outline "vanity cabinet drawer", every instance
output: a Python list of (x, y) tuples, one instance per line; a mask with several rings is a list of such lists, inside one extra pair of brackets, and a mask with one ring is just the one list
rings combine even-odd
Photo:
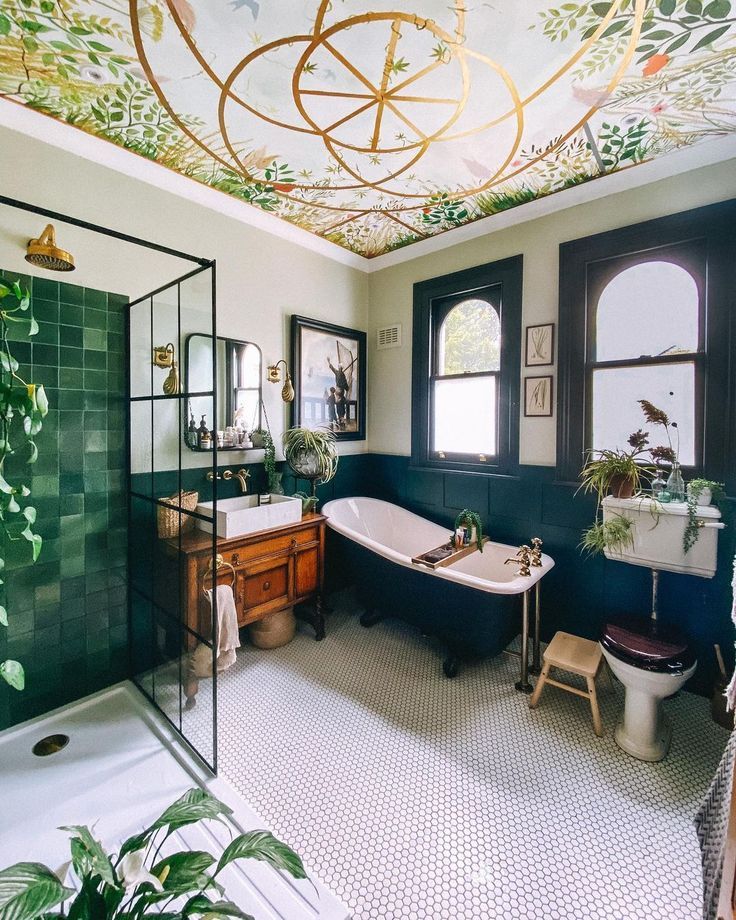
[(279, 609), (290, 602), (290, 592), (292, 561), (291, 556), (283, 556), (276, 560), (271, 559), (245, 568), (239, 571), (237, 577), (237, 593), (238, 619), (241, 626), (258, 619), (269, 611)]
[(224, 561), (237, 569), (261, 558), (278, 554), (297, 551), (299, 548), (319, 541), (319, 529), (315, 526), (287, 534), (276, 533), (271, 537), (267, 536), (256, 542), (234, 546), (230, 549), (221, 551)]

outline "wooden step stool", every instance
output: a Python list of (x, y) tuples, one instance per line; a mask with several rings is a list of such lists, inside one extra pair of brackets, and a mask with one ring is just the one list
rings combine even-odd
[[(558, 630), (543, 653), (544, 666), (529, 702), (530, 708), (536, 708), (545, 685), (549, 684), (580, 696), (590, 701), (594, 731), (597, 736), (603, 736), (603, 731), (597, 698), (595, 680), (603, 661), (602, 652), (598, 643)], [(587, 692), (548, 677), (552, 668), (557, 668), (584, 677), (587, 685)]]

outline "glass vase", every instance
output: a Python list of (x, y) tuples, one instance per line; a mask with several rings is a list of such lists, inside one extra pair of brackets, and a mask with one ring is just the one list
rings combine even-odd
[(658, 500), (662, 492), (666, 491), (666, 483), (660, 471), (658, 468), (656, 476), (651, 483), (651, 491), (653, 499)]
[(685, 500), (685, 487), (680, 465), (677, 461), (673, 465), (667, 481), (666, 489), (670, 494), (672, 501), (681, 502)]

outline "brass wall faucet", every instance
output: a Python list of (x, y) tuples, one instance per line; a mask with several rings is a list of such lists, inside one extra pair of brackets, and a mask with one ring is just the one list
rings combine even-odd
[(248, 483), (247, 481), (251, 473), (246, 469), (240, 469), (235, 475), (238, 480), (243, 494), (246, 494), (248, 490)]

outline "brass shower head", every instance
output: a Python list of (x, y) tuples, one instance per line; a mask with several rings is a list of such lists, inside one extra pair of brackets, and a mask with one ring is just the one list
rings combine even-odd
[(38, 238), (30, 240), (27, 247), (26, 261), (37, 267), (54, 271), (73, 271), (75, 267), (73, 256), (68, 252), (57, 247), (55, 239), (55, 231), (53, 225), (49, 224)]

